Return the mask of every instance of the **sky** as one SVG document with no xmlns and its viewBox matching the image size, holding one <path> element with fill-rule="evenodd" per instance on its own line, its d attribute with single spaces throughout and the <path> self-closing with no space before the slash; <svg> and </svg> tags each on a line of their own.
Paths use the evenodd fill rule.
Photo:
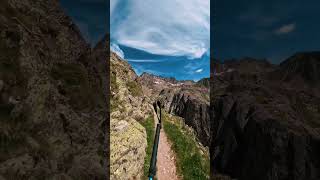
<svg viewBox="0 0 320 180">
<path fill-rule="evenodd" d="M 222 61 L 227 59 L 244 57 L 265 58 L 275 64 L 279 63 L 287 58 L 297 52 L 320 50 L 320 25 L 319 21 L 320 13 L 320 0 L 309 0 L 305 1 L 297 0 L 270 0 L 266 1 L 246 0 L 215 0 L 211 11 L 212 21 L 211 25 L 212 29 L 212 39 L 213 57 Z"/>
<path fill-rule="evenodd" d="M 110 0 L 110 27 L 111 49 L 130 63 L 138 75 L 144 72 L 150 73 L 167 77 L 173 77 L 179 80 L 198 80 L 205 77 L 209 77 L 210 71 L 209 61 L 210 53 L 210 0 L 163 0 L 159 1 L 149 0 Z"/>
<path fill-rule="evenodd" d="M 197 80 L 203 77 L 209 76 L 209 54 L 210 45 L 209 40 L 211 35 L 212 56 L 217 59 L 222 60 L 245 57 L 252 57 L 261 59 L 266 58 L 271 62 L 277 64 L 297 52 L 319 50 L 320 34 L 319 12 L 320 0 L 312 0 L 305 1 L 297 0 L 270 0 L 266 1 L 246 0 L 216 0 L 212 1 L 208 0 L 165 0 L 159 1 L 145 0 L 60 0 L 62 7 L 78 26 L 84 38 L 93 46 L 111 30 L 112 48 L 129 61 L 137 73 L 148 72 L 165 76 L 172 76 L 178 79 L 190 79 Z M 107 12 L 110 5 L 110 20 Z M 210 4 L 212 17 L 210 19 Z"/>
<path fill-rule="evenodd" d="M 85 39 L 92 47 L 96 45 L 106 34 L 109 30 L 109 18 L 107 13 L 109 8 L 109 0 L 60 0 L 60 3 L 66 14 L 70 16 L 75 24 L 79 27 L 82 35 Z"/>
</svg>

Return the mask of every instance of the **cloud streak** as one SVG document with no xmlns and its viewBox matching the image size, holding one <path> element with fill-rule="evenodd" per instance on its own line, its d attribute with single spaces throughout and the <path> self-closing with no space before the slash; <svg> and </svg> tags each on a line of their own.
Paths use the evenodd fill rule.
<svg viewBox="0 0 320 180">
<path fill-rule="evenodd" d="M 208 56 L 199 59 L 195 59 L 191 60 L 186 58 L 182 59 L 179 57 L 168 57 L 161 59 L 128 59 L 128 61 L 132 66 L 136 73 L 139 75 L 144 72 L 146 72 L 167 77 L 174 77 L 179 80 L 198 80 L 204 77 L 208 77 L 210 73 L 209 58 Z"/>
<path fill-rule="evenodd" d="M 291 24 L 286 24 L 275 30 L 275 32 L 277 35 L 281 35 L 290 33 L 294 31 L 296 27 L 296 24 L 294 23 L 289 23 Z"/>
<path fill-rule="evenodd" d="M 124 53 L 120 47 L 116 44 L 115 43 L 111 43 L 110 50 L 115 53 L 120 57 L 123 59 L 124 59 Z"/>
<path fill-rule="evenodd" d="M 140 63 L 138 62 L 142 63 L 144 62 L 153 63 L 151 62 L 156 63 L 162 62 L 165 60 L 161 60 L 147 59 L 129 59 L 126 61 L 131 62 L 136 62 Z"/>
<path fill-rule="evenodd" d="M 148 52 L 154 54 L 176 56 L 187 56 L 190 58 L 198 58 L 208 51 L 210 46 L 210 0 L 164 0 L 160 1 L 148 0 L 136 0 L 132 1 L 128 0 L 110 0 L 111 30 L 111 37 L 116 43 Z"/>
<path fill-rule="evenodd" d="M 194 72 L 198 73 L 201 73 L 203 70 L 204 69 L 199 69 Z"/>
</svg>

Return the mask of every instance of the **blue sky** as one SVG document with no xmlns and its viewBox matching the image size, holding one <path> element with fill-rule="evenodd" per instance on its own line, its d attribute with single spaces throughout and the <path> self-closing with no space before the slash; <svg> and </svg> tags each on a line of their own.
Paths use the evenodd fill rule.
<svg viewBox="0 0 320 180">
<path fill-rule="evenodd" d="M 158 75 L 170 77 L 174 77 L 180 80 L 198 80 L 204 77 L 209 77 L 210 72 L 209 68 L 210 34 L 210 0 L 164 0 L 160 1 L 148 0 L 110 0 L 110 26 L 111 48 L 128 61 L 139 75 L 143 72 L 147 72 Z"/>
<path fill-rule="evenodd" d="M 214 53 L 214 57 L 221 60 L 233 58 L 238 58 L 246 56 L 260 58 L 266 58 L 273 63 L 278 63 L 297 52 L 306 51 L 320 50 L 320 25 L 319 21 L 320 13 L 320 0 L 309 0 L 305 1 L 297 0 L 270 0 L 266 1 L 246 0 L 215 0 L 213 6 L 212 13 L 212 31 L 213 37 L 212 46 Z"/>
<path fill-rule="evenodd" d="M 222 60 L 247 56 L 259 58 L 266 58 L 273 63 L 279 63 L 296 52 L 305 51 L 319 50 L 320 34 L 319 12 L 320 0 L 312 0 L 305 1 L 297 0 L 271 0 L 267 1 L 245 0 L 225 0 L 221 1 L 197 0 L 164 0 L 160 1 L 146 0 L 109 0 L 94 0 L 61 0 L 62 7 L 78 26 L 85 39 L 93 46 L 109 31 L 109 23 L 111 23 L 111 29 L 112 46 L 122 52 L 139 74 L 144 71 L 166 76 L 173 76 L 179 79 L 192 79 L 196 80 L 209 75 L 209 63 L 208 59 L 210 28 L 209 18 L 211 20 L 211 37 L 212 53 L 213 57 Z M 111 19 L 106 15 L 110 6 Z M 209 16 L 209 5 L 211 5 L 211 19 Z"/>
<path fill-rule="evenodd" d="M 107 14 L 109 7 L 109 0 L 60 0 L 60 3 L 65 12 L 71 17 L 73 21 L 79 28 L 83 36 L 86 40 L 89 43 L 93 46 L 104 37 L 109 30 L 109 19 Z"/>
</svg>

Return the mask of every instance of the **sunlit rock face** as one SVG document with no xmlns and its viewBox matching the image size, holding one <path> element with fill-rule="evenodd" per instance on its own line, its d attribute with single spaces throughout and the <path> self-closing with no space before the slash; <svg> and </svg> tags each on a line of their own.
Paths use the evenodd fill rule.
<svg viewBox="0 0 320 180">
<path fill-rule="evenodd" d="M 145 95 L 137 76 L 129 64 L 115 53 L 112 52 L 110 58 L 111 82 L 110 80 L 111 96 L 110 142 L 110 171 L 111 179 L 140 179 L 143 175 L 144 169 L 144 159 L 146 154 L 147 138 L 144 127 L 139 123 L 145 120 L 148 116 L 152 115 L 152 108 L 149 97 Z"/>
<path fill-rule="evenodd" d="M 209 146 L 210 129 L 209 106 L 209 94 L 208 79 L 203 79 L 198 82 L 188 80 L 184 81 L 179 81 L 174 78 L 167 78 L 154 75 L 146 73 L 144 73 L 139 78 L 142 85 L 150 89 L 150 97 L 155 100 L 159 100 L 164 104 L 164 109 L 169 113 L 182 117 L 184 123 L 193 128 L 195 132 L 199 142 L 206 146 Z"/>
</svg>

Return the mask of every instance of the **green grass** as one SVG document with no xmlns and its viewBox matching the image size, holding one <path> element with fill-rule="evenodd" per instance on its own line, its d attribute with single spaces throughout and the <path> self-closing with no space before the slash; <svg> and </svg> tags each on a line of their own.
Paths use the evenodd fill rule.
<svg viewBox="0 0 320 180">
<path fill-rule="evenodd" d="M 116 92 L 119 88 L 116 80 L 116 76 L 115 72 L 111 72 L 111 76 L 110 81 L 111 79 L 110 83 L 111 81 L 110 85 L 111 83 L 110 87 L 111 85 L 111 91 Z"/>
<path fill-rule="evenodd" d="M 23 108 L 19 114 L 15 114 L 15 116 L 11 116 L 10 114 L 14 107 L 13 105 L 5 104 L 0 104 L 0 120 L 1 118 L 0 125 L 1 129 L 0 134 L 0 161 L 3 161 L 11 158 L 17 154 L 25 152 L 27 148 L 26 137 L 29 133 L 33 127 L 31 127 L 30 122 L 27 117 L 29 112 L 27 107 L 23 107 Z"/>
<path fill-rule="evenodd" d="M 146 129 L 147 137 L 147 142 L 146 155 L 144 165 L 144 173 L 145 179 L 147 179 L 149 170 L 150 164 L 152 153 L 153 144 L 155 131 L 154 126 L 154 119 L 150 115 L 145 121 L 141 122 L 142 126 Z"/>
<path fill-rule="evenodd" d="M 111 92 L 117 92 L 119 89 L 119 85 L 118 87 L 117 81 L 116 72 L 113 71 L 109 74 L 111 74 L 110 79 L 110 88 Z M 120 102 L 118 97 L 112 95 L 110 99 L 110 108 L 111 112 L 115 111 L 118 106 L 118 105 Z"/>
<path fill-rule="evenodd" d="M 66 85 L 73 86 L 80 85 L 86 81 L 86 77 L 85 72 L 86 74 L 85 68 L 79 64 L 74 63 L 72 64 L 64 64 L 60 63 L 62 64 L 55 64 L 51 73 L 52 77 L 55 79 L 62 79 Z"/>
<path fill-rule="evenodd" d="M 80 64 L 72 63 L 70 64 L 55 64 L 51 72 L 51 77 L 52 75 L 53 79 L 62 81 L 62 86 L 60 91 L 65 95 L 70 98 L 69 103 L 70 101 L 71 106 L 78 110 L 83 109 L 89 109 L 93 108 L 96 103 L 99 101 L 95 101 L 95 95 L 99 94 L 96 90 L 92 88 L 89 82 L 89 78 L 86 71 L 85 67 Z"/>
<path fill-rule="evenodd" d="M 176 123 L 169 121 L 169 117 L 166 115 L 164 115 L 164 122 L 163 120 L 164 129 L 169 139 L 172 143 L 172 148 L 176 155 L 178 172 L 182 175 L 184 180 L 198 180 L 209 179 L 209 172 L 210 170 L 209 159 L 206 155 L 202 155 L 196 141 L 192 138 L 193 134 L 184 131 L 182 127 Z"/>
<path fill-rule="evenodd" d="M 141 96 L 142 94 L 142 89 L 141 85 L 140 85 L 135 81 L 130 81 L 127 83 L 128 89 L 130 92 L 131 92 L 133 96 L 138 97 L 136 96 Z"/>
<path fill-rule="evenodd" d="M 119 98 L 120 97 L 115 97 L 111 96 L 110 99 L 110 111 L 112 112 L 116 111 L 119 104 L 120 103 Z"/>
</svg>

